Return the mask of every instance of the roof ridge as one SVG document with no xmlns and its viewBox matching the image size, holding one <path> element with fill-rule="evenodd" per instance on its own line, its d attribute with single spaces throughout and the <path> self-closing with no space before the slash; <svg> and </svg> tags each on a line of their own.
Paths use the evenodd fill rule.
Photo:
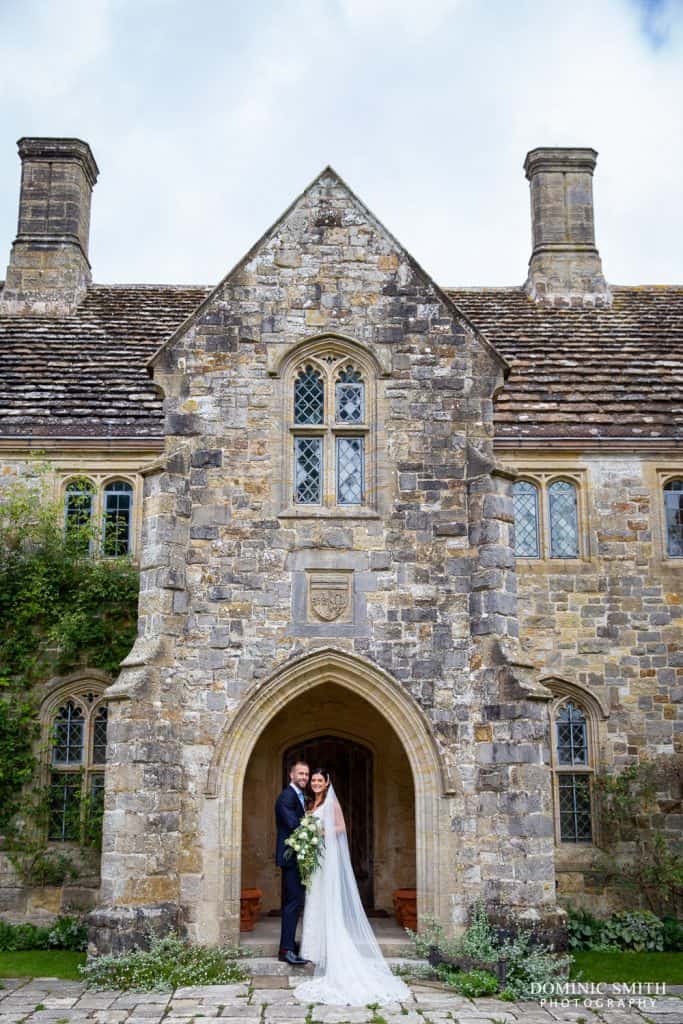
<svg viewBox="0 0 683 1024">
<path fill-rule="evenodd" d="M 88 291 L 92 289 L 118 289 L 149 290 L 164 289 L 169 290 L 182 291 L 190 289 L 209 291 L 215 286 L 206 284 L 176 284 L 154 283 L 127 283 L 123 282 L 109 283 L 94 282 L 89 286 Z"/>
</svg>

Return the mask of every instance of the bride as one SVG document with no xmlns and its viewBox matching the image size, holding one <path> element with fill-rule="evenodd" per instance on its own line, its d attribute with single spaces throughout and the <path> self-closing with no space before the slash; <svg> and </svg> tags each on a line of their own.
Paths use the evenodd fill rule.
<svg viewBox="0 0 683 1024">
<path fill-rule="evenodd" d="M 362 1005 L 391 1002 L 410 998 L 410 991 L 401 979 L 393 975 L 383 957 L 362 905 L 351 864 L 343 815 L 332 785 L 329 771 L 315 770 L 310 778 L 315 800 L 309 812 L 321 819 L 325 845 L 320 867 L 314 873 L 306 898 L 300 955 L 316 965 L 313 979 L 302 983 L 294 989 L 294 996 L 301 1001 L 311 1003 Z"/>
</svg>

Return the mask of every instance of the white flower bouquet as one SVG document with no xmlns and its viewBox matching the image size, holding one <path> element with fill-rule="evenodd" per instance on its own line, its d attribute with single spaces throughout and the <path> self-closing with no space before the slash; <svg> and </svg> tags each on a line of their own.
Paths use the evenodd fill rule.
<svg viewBox="0 0 683 1024">
<path fill-rule="evenodd" d="M 320 819 L 313 815 L 306 815 L 296 829 L 285 841 L 285 845 L 289 847 L 284 856 L 285 860 L 289 860 L 292 856 L 296 856 L 301 880 L 306 888 L 310 887 L 313 875 L 320 865 L 324 849 L 324 836 Z"/>
</svg>

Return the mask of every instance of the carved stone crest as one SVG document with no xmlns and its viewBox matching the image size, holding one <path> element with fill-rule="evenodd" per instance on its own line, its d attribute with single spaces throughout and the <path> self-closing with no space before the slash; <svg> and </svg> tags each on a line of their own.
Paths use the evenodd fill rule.
<svg viewBox="0 0 683 1024">
<path fill-rule="evenodd" d="M 351 573 L 331 573 L 310 573 L 309 578 L 309 608 L 313 618 L 327 622 L 331 622 L 343 618 L 348 620 L 350 616 L 351 588 Z"/>
</svg>

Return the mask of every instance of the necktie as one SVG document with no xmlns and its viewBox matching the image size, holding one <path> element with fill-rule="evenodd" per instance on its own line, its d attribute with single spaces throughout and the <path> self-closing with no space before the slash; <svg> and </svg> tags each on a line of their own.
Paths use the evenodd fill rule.
<svg viewBox="0 0 683 1024">
<path fill-rule="evenodd" d="M 304 808 L 304 796 L 302 791 L 298 790 L 297 792 L 302 808 Z"/>
</svg>

